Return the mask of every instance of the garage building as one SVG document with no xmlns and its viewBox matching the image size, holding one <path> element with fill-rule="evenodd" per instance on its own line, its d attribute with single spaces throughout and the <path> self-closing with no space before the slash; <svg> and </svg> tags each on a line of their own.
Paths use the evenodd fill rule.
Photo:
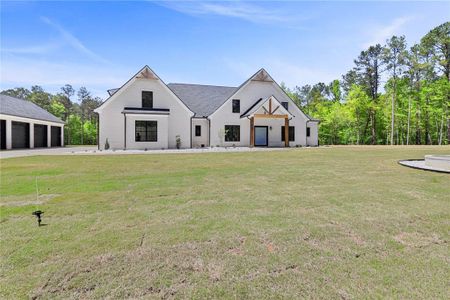
<svg viewBox="0 0 450 300">
<path fill-rule="evenodd" d="M 19 149 L 45 147 L 59 147 L 64 146 L 64 122 L 39 106 L 29 101 L 13 97 L 6 95 L 0 94 L 0 147 L 2 150 L 7 149 Z"/>
</svg>

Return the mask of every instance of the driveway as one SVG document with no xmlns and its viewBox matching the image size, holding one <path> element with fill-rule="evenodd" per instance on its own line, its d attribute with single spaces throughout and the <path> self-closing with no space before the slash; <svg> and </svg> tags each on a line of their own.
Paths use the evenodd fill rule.
<svg viewBox="0 0 450 300">
<path fill-rule="evenodd" d="M 75 153 L 80 152 L 89 152 L 93 151 L 97 149 L 96 145 L 92 146 L 80 146 L 74 147 L 66 146 L 68 147 L 48 148 L 25 149 L 15 150 L 8 150 L 0 151 L 0 159 L 19 157 L 31 156 L 42 155 L 66 155 Z"/>
<path fill-rule="evenodd" d="M 156 154 L 179 153 L 197 153 L 220 152 L 247 152 L 270 151 L 281 151 L 293 148 L 273 148 L 261 147 L 263 148 L 255 147 L 252 148 L 248 147 L 219 147 L 187 149 L 175 149 L 153 150 L 108 150 L 99 151 L 96 146 L 78 146 L 74 147 L 66 146 L 68 147 L 54 148 L 42 148 L 34 149 L 12 150 L 0 151 L 0 159 L 9 158 L 42 155 L 113 155 L 136 154 Z"/>
</svg>

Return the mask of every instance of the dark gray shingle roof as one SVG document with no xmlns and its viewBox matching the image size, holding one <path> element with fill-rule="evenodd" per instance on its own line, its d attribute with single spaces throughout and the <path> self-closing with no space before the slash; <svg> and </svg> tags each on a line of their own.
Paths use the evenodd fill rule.
<svg viewBox="0 0 450 300">
<path fill-rule="evenodd" d="M 13 97 L 6 95 L 0 94 L 0 114 L 10 115 L 20 117 L 28 118 L 59 123 L 65 123 L 58 118 L 42 108 L 30 101 L 25 100 Z"/>
<path fill-rule="evenodd" d="M 220 107 L 237 89 L 236 87 L 218 86 L 194 84 L 174 83 L 169 83 L 167 86 L 198 116 L 208 116 Z"/>
<path fill-rule="evenodd" d="M 107 91 L 109 95 L 110 96 L 111 96 L 119 90 L 119 88 L 113 88 L 115 89 L 111 89 L 107 90 Z"/>
</svg>

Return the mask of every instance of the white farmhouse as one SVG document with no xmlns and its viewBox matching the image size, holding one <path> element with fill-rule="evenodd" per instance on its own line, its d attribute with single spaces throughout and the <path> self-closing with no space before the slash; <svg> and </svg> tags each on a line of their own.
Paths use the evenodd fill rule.
<svg viewBox="0 0 450 300">
<path fill-rule="evenodd" d="M 318 146 L 318 121 L 305 114 L 301 110 L 263 68 L 238 87 L 232 87 L 176 83 L 166 84 L 146 65 L 120 88 L 109 90 L 110 97 L 95 110 L 99 117 L 99 149 L 104 149 L 107 142 L 111 149 L 146 149 L 191 148 L 215 146 L 264 146 L 273 147 Z"/>
</svg>

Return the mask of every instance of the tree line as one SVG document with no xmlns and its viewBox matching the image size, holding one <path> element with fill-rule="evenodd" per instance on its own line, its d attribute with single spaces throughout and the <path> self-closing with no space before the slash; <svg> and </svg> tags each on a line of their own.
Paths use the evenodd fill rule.
<svg viewBox="0 0 450 300">
<path fill-rule="evenodd" d="M 398 145 L 421 144 L 449 144 L 450 138 L 450 22 L 446 22 L 430 31 L 416 44 L 408 48 L 404 36 L 393 36 L 387 40 L 385 45 L 376 44 L 361 52 L 354 62 L 354 67 L 339 79 L 327 84 L 321 82 L 313 85 L 297 86 L 291 90 L 282 83 L 282 87 L 304 112 L 321 120 L 319 127 L 319 139 L 321 144 L 383 144 Z M 97 144 L 97 115 L 92 111 L 102 103 L 102 99 L 95 97 L 83 86 L 77 92 L 70 84 L 61 87 L 60 92 L 55 94 L 48 93 L 39 86 L 32 86 L 30 90 L 21 87 L 2 91 L 2 93 L 31 101 L 65 121 L 65 144 Z"/>
<path fill-rule="evenodd" d="M 376 44 L 361 52 L 354 62 L 354 67 L 341 77 L 328 84 L 322 83 L 300 86 L 290 89 L 283 84 L 283 88 L 306 113 L 320 119 L 319 139 L 321 144 L 383 144 L 398 145 L 421 144 L 448 144 L 450 140 L 450 22 L 446 22 L 427 33 L 418 44 L 408 47 L 404 36 L 393 36 L 387 40 L 385 45 Z"/>
<path fill-rule="evenodd" d="M 102 99 L 98 97 L 94 97 L 84 86 L 77 91 L 69 84 L 62 86 L 59 93 L 53 94 L 47 92 L 40 86 L 32 86 L 30 90 L 22 87 L 4 90 L 0 93 L 31 101 L 51 113 L 65 122 L 65 144 L 74 145 L 95 145 L 97 142 L 97 115 L 92 111 L 102 103 Z"/>
</svg>

